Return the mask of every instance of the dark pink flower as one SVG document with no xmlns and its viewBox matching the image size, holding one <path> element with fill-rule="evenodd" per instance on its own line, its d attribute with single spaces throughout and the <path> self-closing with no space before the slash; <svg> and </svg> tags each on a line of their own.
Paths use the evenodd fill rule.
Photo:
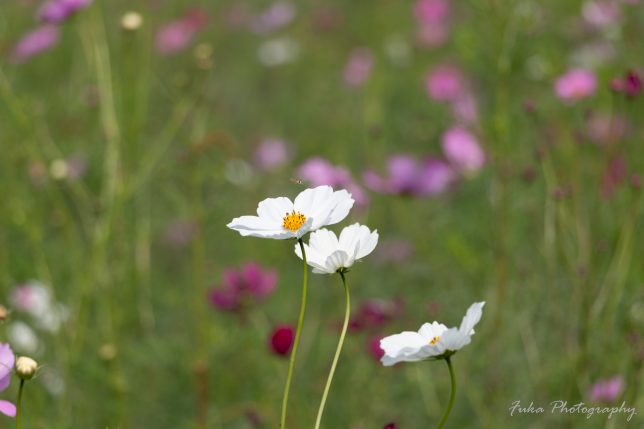
<svg viewBox="0 0 644 429">
<path fill-rule="evenodd" d="M 367 346 L 367 350 L 369 354 L 373 357 L 375 361 L 379 362 L 384 354 L 384 350 L 380 346 L 380 342 L 383 337 L 381 336 L 373 336 L 368 339 Z"/>
<path fill-rule="evenodd" d="M 366 206 L 369 200 L 365 192 L 354 180 L 348 169 L 342 166 L 335 166 L 325 159 L 320 157 L 313 157 L 305 161 L 299 168 L 297 172 L 297 177 L 308 182 L 313 187 L 325 185 L 346 188 L 352 195 L 357 205 L 362 206 Z"/>
<path fill-rule="evenodd" d="M 199 9 L 192 9 L 185 13 L 183 17 L 178 20 L 164 26 L 156 33 L 156 47 L 159 52 L 166 55 L 174 54 L 183 50 L 191 43 L 194 36 L 206 23 L 207 19 L 207 13 Z"/>
<path fill-rule="evenodd" d="M 58 43 L 59 39 L 59 30 L 57 26 L 47 24 L 40 27 L 27 34 L 15 45 L 11 54 L 11 60 L 15 63 L 23 63 L 33 57 L 50 49 Z"/>
<path fill-rule="evenodd" d="M 597 84 L 595 75 L 590 71 L 583 69 L 571 69 L 557 79 L 555 83 L 555 94 L 561 99 L 567 102 L 572 102 L 589 97 L 595 93 Z"/>
<path fill-rule="evenodd" d="M 395 422 L 391 422 L 387 424 L 382 428 L 385 429 L 398 429 L 398 427 L 396 423 Z"/>
<path fill-rule="evenodd" d="M 53 24 L 59 24 L 65 21 L 78 11 L 88 6 L 93 0 L 49 0 L 42 5 L 38 13 L 39 19 L 43 22 Z"/>
<path fill-rule="evenodd" d="M 415 19 L 420 23 L 418 24 L 432 26 L 444 22 L 447 18 L 449 11 L 449 4 L 447 0 L 420 0 L 415 3 L 413 10 Z"/>
<path fill-rule="evenodd" d="M 352 87 L 360 87 L 367 81 L 373 68 L 373 62 L 374 64 L 373 56 L 370 50 L 366 48 L 358 48 L 352 51 L 343 72 L 344 80 L 346 84 Z"/>
<path fill-rule="evenodd" d="M 271 350 L 276 354 L 280 356 L 286 356 L 290 353 L 295 337 L 295 329 L 290 325 L 284 324 L 276 327 L 271 333 L 269 343 Z"/>
<path fill-rule="evenodd" d="M 629 70 L 624 77 L 620 78 L 615 78 L 611 83 L 611 87 L 614 91 L 623 93 L 629 97 L 634 97 L 638 95 L 642 92 L 642 83 L 641 79 L 635 71 Z"/>
<path fill-rule="evenodd" d="M 225 270 L 222 276 L 222 283 L 217 287 L 211 289 L 209 293 L 209 297 L 212 304 L 218 309 L 222 311 L 231 311 L 236 312 L 241 311 L 248 305 L 253 302 L 260 302 L 271 294 L 275 289 L 277 282 L 277 273 L 273 270 L 262 269 L 258 264 L 252 262 L 246 264 L 240 269 L 232 268 Z"/>
<path fill-rule="evenodd" d="M 609 403 L 614 402 L 623 392 L 625 388 L 625 384 L 623 378 L 619 375 L 611 378 L 598 380 L 595 384 L 592 385 L 588 392 L 589 401 Z"/>
<path fill-rule="evenodd" d="M 478 142 L 474 136 L 466 130 L 460 127 L 453 127 L 446 131 L 442 137 L 442 148 L 445 156 L 457 171 L 467 173 L 478 171 L 485 164 L 485 155 Z"/>
<path fill-rule="evenodd" d="M 426 86 L 429 97 L 438 101 L 455 101 L 463 96 L 465 89 L 465 82 L 460 70 L 453 66 L 449 65 L 440 65 L 429 72 L 426 78 Z"/>
</svg>

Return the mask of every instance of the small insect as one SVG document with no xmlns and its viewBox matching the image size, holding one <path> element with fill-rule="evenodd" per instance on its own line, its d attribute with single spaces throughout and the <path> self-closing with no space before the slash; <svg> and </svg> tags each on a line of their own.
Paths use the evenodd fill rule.
<svg viewBox="0 0 644 429">
<path fill-rule="evenodd" d="M 299 185 L 303 185 L 305 183 L 300 179 L 294 178 L 290 178 L 290 181 L 295 184 Z"/>
</svg>

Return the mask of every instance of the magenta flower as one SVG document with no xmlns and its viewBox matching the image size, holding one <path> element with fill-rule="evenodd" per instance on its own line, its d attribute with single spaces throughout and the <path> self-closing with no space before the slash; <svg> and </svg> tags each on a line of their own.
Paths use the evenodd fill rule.
<svg viewBox="0 0 644 429">
<path fill-rule="evenodd" d="M 429 48 L 434 48 L 444 44 L 448 40 L 449 32 L 449 27 L 447 23 L 438 23 L 434 25 L 419 25 L 417 29 L 417 39 L 420 45 Z"/>
<path fill-rule="evenodd" d="M 418 24 L 432 26 L 444 22 L 447 18 L 449 11 L 449 4 L 447 0 L 420 0 L 415 3 L 413 10 L 415 19 L 420 23 Z"/>
<path fill-rule="evenodd" d="M 634 97 L 638 95 L 642 92 L 642 80 L 635 71 L 629 70 L 623 78 L 615 78 L 611 83 L 611 89 L 617 92 L 623 93 L 629 97 Z"/>
<path fill-rule="evenodd" d="M 461 172 L 468 173 L 478 171 L 483 165 L 485 161 L 485 155 L 479 144 L 474 136 L 463 128 L 457 127 L 453 127 L 446 131 L 442 137 L 442 148 L 445 156 L 456 170 Z"/>
<path fill-rule="evenodd" d="M 597 84 L 595 75 L 590 71 L 583 69 L 571 69 L 557 79 L 555 86 L 555 94 L 561 99 L 567 102 L 572 102 L 586 98 L 594 94 Z"/>
<path fill-rule="evenodd" d="M 426 86 L 429 97 L 438 101 L 455 101 L 462 97 L 465 91 L 465 81 L 460 70 L 453 66 L 449 65 L 440 65 L 428 73 L 426 80 Z"/>
<path fill-rule="evenodd" d="M 295 337 L 295 329 L 291 325 L 283 324 L 284 325 L 279 325 L 271 332 L 269 341 L 270 349 L 276 354 L 280 356 L 289 356 Z"/>
<path fill-rule="evenodd" d="M 49 0 L 42 5 L 38 13 L 38 17 L 42 22 L 52 24 L 59 24 L 65 21 L 78 11 L 88 6 L 93 0 Z"/>
<path fill-rule="evenodd" d="M 291 156 L 288 146 L 283 140 L 275 138 L 269 138 L 262 140 L 256 149 L 254 156 L 255 165 L 259 168 L 265 171 L 271 171 L 281 166 L 290 160 Z"/>
<path fill-rule="evenodd" d="M 366 185 L 371 189 L 377 192 L 399 195 L 426 196 L 436 195 L 445 191 L 455 178 L 455 174 L 449 165 L 442 160 L 431 158 L 422 162 L 408 155 L 397 155 L 390 157 L 387 167 L 388 176 L 384 178 L 369 169 L 362 175 Z"/>
<path fill-rule="evenodd" d="M 398 427 L 396 423 L 395 422 L 391 422 L 387 424 L 382 428 L 385 429 L 398 429 Z"/>
<path fill-rule="evenodd" d="M 380 360 L 384 355 L 384 350 L 380 346 L 380 342 L 383 337 L 381 336 L 373 336 L 368 339 L 367 344 L 367 350 L 370 356 L 374 358 L 376 362 L 380 362 Z"/>
<path fill-rule="evenodd" d="M 402 314 L 404 308 L 404 304 L 402 300 L 389 301 L 380 299 L 368 299 L 363 302 L 358 309 L 356 314 L 350 321 L 351 330 L 355 332 L 363 330 L 372 330 L 380 328 Z"/>
<path fill-rule="evenodd" d="M 11 370 L 13 369 L 15 361 L 15 356 L 9 344 L 4 343 L 0 343 L 0 391 L 6 390 L 10 384 L 11 378 Z M 16 408 L 14 404 L 8 401 L 0 400 L 0 412 L 10 417 L 14 417 L 16 414 Z"/>
<path fill-rule="evenodd" d="M 207 20 L 207 14 L 203 11 L 199 9 L 193 9 L 185 13 L 183 17 L 178 20 L 164 26 L 156 33 L 156 48 L 161 54 L 168 55 L 177 53 L 185 49 L 191 43 L 194 36 L 205 24 Z"/>
<path fill-rule="evenodd" d="M 264 269 L 255 263 L 251 262 L 246 264 L 240 269 L 233 268 L 225 270 L 222 276 L 222 283 L 219 287 L 211 289 L 209 297 L 212 303 L 218 310 L 236 312 L 241 311 L 251 302 L 260 302 L 270 295 L 275 289 L 277 282 L 277 273 L 273 270 Z"/>
<path fill-rule="evenodd" d="M 344 80 L 347 85 L 353 87 L 360 87 L 367 81 L 372 71 L 374 61 L 373 56 L 370 50 L 366 48 L 358 48 L 352 51 L 343 72 Z"/>
<path fill-rule="evenodd" d="M 298 169 L 297 177 L 308 182 L 314 187 L 325 185 L 344 188 L 350 192 L 357 205 L 365 207 L 368 204 L 369 200 L 365 192 L 354 180 L 351 174 L 347 168 L 340 166 L 335 166 L 325 159 L 320 157 L 315 157 L 307 159 Z"/>
<path fill-rule="evenodd" d="M 598 380 L 595 384 L 592 385 L 588 392 L 588 398 L 594 402 L 601 402 L 610 403 L 616 400 L 623 392 L 625 388 L 625 384 L 623 378 L 619 375 L 611 378 Z"/>
<path fill-rule="evenodd" d="M 18 64 L 26 62 L 27 60 L 50 49 L 58 43 L 59 39 L 59 30 L 56 26 L 50 25 L 43 25 L 25 35 L 14 47 L 11 54 L 11 61 Z"/>
</svg>

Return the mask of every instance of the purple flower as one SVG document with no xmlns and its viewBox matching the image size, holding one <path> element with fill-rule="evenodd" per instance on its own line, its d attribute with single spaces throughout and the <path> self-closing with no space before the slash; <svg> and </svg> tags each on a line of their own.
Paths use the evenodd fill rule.
<svg viewBox="0 0 644 429">
<path fill-rule="evenodd" d="M 453 127 L 446 131 L 442 137 L 442 148 L 445 156 L 456 170 L 461 172 L 468 173 L 474 172 L 480 169 L 483 165 L 485 161 L 485 155 L 474 136 L 463 128 L 457 127 Z"/>
<path fill-rule="evenodd" d="M 231 268 L 224 271 L 222 275 L 222 283 L 219 287 L 211 289 L 209 296 L 212 304 L 218 309 L 222 311 L 230 311 L 234 312 L 243 310 L 246 305 L 253 301 L 260 302 L 271 294 L 275 289 L 277 282 L 277 273 L 273 270 L 267 270 L 262 268 L 256 263 L 251 262 L 246 264 L 240 269 Z"/>
<path fill-rule="evenodd" d="M 595 75 L 590 71 L 583 69 L 573 69 L 568 71 L 557 79 L 555 83 L 555 94 L 561 99 L 567 102 L 572 102 L 586 98 L 594 94 L 597 84 Z"/>
<path fill-rule="evenodd" d="M 291 156 L 289 149 L 285 142 L 283 140 L 275 138 L 269 138 L 262 140 L 256 149 L 254 156 L 255 163 L 257 167 L 265 171 L 271 171 L 281 166 L 290 160 Z"/>
<path fill-rule="evenodd" d="M 341 166 L 335 166 L 325 159 L 320 157 L 313 157 L 305 161 L 299 168 L 297 172 L 298 178 L 308 181 L 312 187 L 327 185 L 334 187 L 342 187 L 348 190 L 352 195 L 357 205 L 362 206 L 366 206 L 369 201 L 367 196 L 363 189 L 354 180 L 349 170 Z"/>
<path fill-rule="evenodd" d="M 429 97 L 438 101 L 455 101 L 462 97 L 465 91 L 465 82 L 460 70 L 453 66 L 449 65 L 440 65 L 428 73 L 426 80 L 426 86 Z"/>
<path fill-rule="evenodd" d="M 287 25 L 294 19 L 296 12 L 294 5 L 292 3 L 285 1 L 277 1 L 271 5 L 268 9 L 258 16 L 253 19 L 250 24 L 250 29 L 256 33 L 265 34 L 274 31 Z"/>
<path fill-rule="evenodd" d="M 354 87 L 360 87 L 367 81 L 373 68 L 373 62 L 374 64 L 373 56 L 370 50 L 366 48 L 357 48 L 351 52 L 350 56 L 344 70 L 343 74 L 345 83 L 349 86 Z"/>
<path fill-rule="evenodd" d="M 59 39 L 59 30 L 56 26 L 50 25 L 43 25 L 28 33 L 15 45 L 11 54 L 11 61 L 18 64 L 23 63 L 35 56 L 50 49 L 58 43 Z"/>
<path fill-rule="evenodd" d="M 10 384 L 11 378 L 11 370 L 13 369 L 15 361 L 15 356 L 9 344 L 4 343 L 0 343 L 0 391 L 6 390 Z M 0 400 L 0 412 L 10 417 L 14 417 L 16 413 L 16 408 L 14 404 L 8 401 Z"/>
<path fill-rule="evenodd" d="M 93 0 L 50 0 L 43 4 L 38 13 L 38 17 L 42 22 L 52 24 L 60 24 L 66 20 L 78 11 L 88 6 Z"/>
<path fill-rule="evenodd" d="M 207 20 L 207 14 L 203 11 L 199 9 L 194 9 L 187 12 L 178 20 L 164 26 L 156 33 L 156 48 L 161 54 L 168 55 L 177 53 L 185 49 L 191 42 L 194 36 L 205 24 Z"/>
<path fill-rule="evenodd" d="M 441 193 L 451 184 L 455 177 L 454 173 L 450 167 L 442 160 L 431 158 L 421 162 L 409 155 L 396 155 L 389 158 L 387 168 L 388 176 L 384 178 L 369 170 L 364 173 L 363 178 L 367 186 L 377 192 L 400 195 L 428 196 Z"/>
<path fill-rule="evenodd" d="M 625 388 L 625 384 L 623 378 L 619 375 L 611 378 L 598 380 L 595 384 L 592 385 L 588 392 L 589 399 L 594 402 L 601 402 L 610 403 L 616 400 L 623 392 Z"/>
</svg>

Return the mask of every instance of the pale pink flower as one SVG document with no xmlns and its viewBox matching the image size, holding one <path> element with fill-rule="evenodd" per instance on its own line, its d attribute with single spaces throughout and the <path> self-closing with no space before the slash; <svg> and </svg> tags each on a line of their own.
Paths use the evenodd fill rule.
<svg viewBox="0 0 644 429">
<path fill-rule="evenodd" d="M 597 84 L 595 75 L 590 71 L 583 69 L 571 69 L 557 79 L 555 86 L 556 95 L 561 99 L 568 102 L 572 102 L 586 98 L 594 94 L 596 90 Z"/>
<path fill-rule="evenodd" d="M 297 178 L 307 181 L 313 187 L 324 185 L 328 185 L 334 187 L 342 187 L 348 190 L 354 199 L 357 205 L 364 206 L 368 204 L 369 200 L 364 190 L 356 183 L 348 169 L 343 166 L 335 166 L 325 159 L 320 157 L 313 157 L 305 161 L 298 169 L 297 174 Z"/>
<path fill-rule="evenodd" d="M 27 60 L 50 49 L 58 43 L 60 35 L 59 34 L 59 28 L 53 25 L 46 24 L 26 34 L 14 47 L 11 54 L 11 61 L 18 64 L 26 62 Z"/>
<path fill-rule="evenodd" d="M 619 6 L 615 1 L 605 0 L 591 0 L 584 3 L 582 10 L 582 15 L 585 21 L 591 26 L 599 28 L 604 28 L 613 25 L 618 24 L 621 18 Z"/>
<path fill-rule="evenodd" d="M 39 19 L 43 22 L 53 24 L 59 24 L 65 21 L 78 11 L 88 6 L 93 0 L 49 0 L 42 5 L 38 13 Z"/>
<path fill-rule="evenodd" d="M 165 55 L 175 54 L 185 49 L 191 43 L 194 36 L 205 24 L 207 20 L 207 14 L 203 11 L 199 9 L 194 9 L 187 12 L 178 20 L 165 25 L 156 33 L 156 47 L 159 52 Z"/>
<path fill-rule="evenodd" d="M 367 187 L 377 192 L 400 195 L 429 196 L 439 194 L 446 190 L 455 178 L 455 174 L 449 165 L 440 159 L 431 158 L 424 161 L 420 161 L 409 155 L 399 154 L 389 158 L 387 166 L 387 176 L 383 177 L 371 170 L 364 171 L 363 179 Z"/>
<path fill-rule="evenodd" d="M 354 87 L 360 87 L 367 81 L 372 71 L 374 62 L 372 52 L 366 48 L 358 48 L 352 51 L 343 72 L 345 84 Z"/>
<path fill-rule="evenodd" d="M 442 148 L 445 156 L 456 170 L 461 172 L 468 173 L 477 171 L 485 164 L 485 155 L 474 135 L 462 128 L 458 127 L 453 127 L 446 131 L 442 137 Z"/>
<path fill-rule="evenodd" d="M 589 401 L 609 403 L 614 402 L 623 392 L 625 388 L 625 384 L 623 378 L 618 375 L 610 378 L 598 380 L 595 384 L 592 385 L 588 392 Z"/>
<path fill-rule="evenodd" d="M 265 34 L 274 31 L 287 25 L 295 18 L 296 12 L 295 7 L 291 2 L 285 1 L 276 1 L 265 11 L 251 20 L 250 29 L 255 32 L 261 34 Z"/>
<path fill-rule="evenodd" d="M 442 22 L 446 20 L 449 12 L 449 4 L 447 0 L 420 0 L 415 3 L 413 10 L 414 16 L 419 23 L 423 25 L 434 25 Z"/>
<path fill-rule="evenodd" d="M 449 25 L 446 23 L 438 23 L 430 25 L 419 25 L 417 29 L 417 39 L 419 44 L 428 48 L 434 48 L 443 45 L 448 40 L 449 34 Z"/>
<path fill-rule="evenodd" d="M 458 99 L 463 95 L 465 86 L 464 79 L 459 69 L 453 66 L 447 65 L 440 65 L 428 73 L 426 80 L 426 86 L 429 97 L 438 101 L 454 101 Z"/>
<path fill-rule="evenodd" d="M 291 157 L 290 151 L 285 141 L 277 138 L 267 138 L 262 140 L 255 150 L 254 157 L 255 165 L 262 170 L 267 171 L 273 170 L 283 165 L 289 161 Z"/>
</svg>

